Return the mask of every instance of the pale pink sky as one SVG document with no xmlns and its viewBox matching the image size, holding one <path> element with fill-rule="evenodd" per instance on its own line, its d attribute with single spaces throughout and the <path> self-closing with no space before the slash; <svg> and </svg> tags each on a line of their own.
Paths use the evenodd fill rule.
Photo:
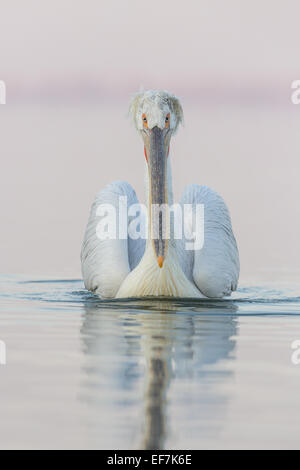
<svg viewBox="0 0 300 470">
<path fill-rule="evenodd" d="M 299 52 L 300 32 L 299 23 L 300 5 L 297 0 L 274 1 L 270 0 L 255 0 L 251 1 L 229 0 L 225 2 L 218 0 L 193 1 L 157 0 L 146 2 L 139 0 L 55 0 L 44 2 L 33 0 L 22 2 L 15 0 L 2 0 L 0 13 L 0 76 L 10 84 L 12 93 L 21 90 L 35 94 L 57 92 L 61 97 L 86 86 L 97 88 L 100 93 L 118 98 L 124 93 L 135 91 L 142 84 L 146 88 L 161 88 L 172 89 L 184 95 L 203 94 L 202 85 L 215 91 L 221 88 L 230 89 L 275 88 L 279 94 L 284 92 L 279 88 L 299 76 Z"/>
</svg>

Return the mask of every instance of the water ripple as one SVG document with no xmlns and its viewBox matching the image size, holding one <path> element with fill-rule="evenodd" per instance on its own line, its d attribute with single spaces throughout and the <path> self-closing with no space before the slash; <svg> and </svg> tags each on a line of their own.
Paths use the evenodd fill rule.
<svg viewBox="0 0 300 470">
<path fill-rule="evenodd" d="M 145 311 L 161 312 L 198 313 L 222 314 L 267 315 L 300 315 L 300 290 L 298 285 L 294 286 L 254 285 L 248 286 L 243 284 L 230 298 L 220 299 L 189 299 L 157 297 L 118 299 L 104 300 L 84 289 L 83 282 L 79 279 L 19 279 L 13 277 L 1 278 L 1 287 L 0 300 L 36 301 L 48 304 L 55 303 L 68 308 L 73 308 L 77 306 L 112 310 Z"/>
</svg>

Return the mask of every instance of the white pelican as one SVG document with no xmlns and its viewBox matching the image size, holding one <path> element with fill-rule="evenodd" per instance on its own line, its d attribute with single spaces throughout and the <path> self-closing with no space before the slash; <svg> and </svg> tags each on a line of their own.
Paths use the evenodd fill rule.
<svg viewBox="0 0 300 470">
<path fill-rule="evenodd" d="M 190 204 L 193 209 L 198 204 L 204 204 L 204 244 L 200 250 L 185 250 L 185 238 L 177 239 L 171 234 L 170 239 L 163 238 L 160 224 L 158 239 L 153 239 L 154 219 L 151 215 L 151 204 L 173 205 L 169 146 L 171 137 L 183 120 L 183 111 L 178 98 L 165 91 L 150 91 L 135 94 L 129 108 L 136 127 L 144 141 L 146 176 L 146 197 L 149 213 L 148 235 L 146 241 L 142 238 L 134 239 L 126 233 L 127 239 L 99 239 L 96 230 L 99 219 L 97 208 L 102 204 L 111 204 L 118 210 L 120 202 L 119 196 L 127 196 L 128 206 L 138 203 L 135 191 L 127 182 L 115 182 L 108 185 L 98 193 L 92 206 L 84 238 L 81 254 L 82 273 L 85 287 L 103 298 L 118 298 L 152 296 L 219 298 L 229 295 L 236 289 L 239 275 L 239 256 L 228 209 L 221 196 L 207 186 L 191 185 L 186 187 L 180 201 L 179 205 Z"/>
</svg>

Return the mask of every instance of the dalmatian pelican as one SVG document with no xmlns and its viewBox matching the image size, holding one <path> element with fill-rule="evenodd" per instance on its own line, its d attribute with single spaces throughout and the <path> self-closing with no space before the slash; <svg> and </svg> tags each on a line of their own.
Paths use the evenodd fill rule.
<svg viewBox="0 0 300 470">
<path fill-rule="evenodd" d="M 239 272 L 239 255 L 228 209 L 223 199 L 218 193 L 206 186 L 194 184 L 186 186 L 178 206 L 190 205 L 192 209 L 201 204 L 204 209 L 203 245 L 201 249 L 187 250 L 185 231 L 181 238 L 174 238 L 174 231 L 170 230 L 168 239 L 161 229 L 162 219 L 151 217 L 151 205 L 162 205 L 171 206 L 173 202 L 170 156 L 169 151 L 171 138 L 183 121 L 183 111 L 179 99 L 166 91 L 156 91 L 150 90 L 133 95 L 129 110 L 136 128 L 144 141 L 146 201 L 149 213 L 147 233 L 146 237 L 131 237 L 129 229 L 124 238 L 106 239 L 98 238 L 97 227 L 99 220 L 97 209 L 100 205 L 109 204 L 115 208 L 117 214 L 120 207 L 120 197 L 126 196 L 128 206 L 138 203 L 135 191 L 127 182 L 114 182 L 106 186 L 98 193 L 92 206 L 81 250 L 81 264 L 84 283 L 86 288 L 104 298 L 126 298 L 152 296 L 207 298 L 220 298 L 230 295 L 237 287 Z M 181 222 L 193 225 L 192 229 L 196 230 L 194 218 Z M 158 225 L 157 236 L 153 237 L 155 225 Z M 128 216 L 128 227 L 132 220 Z"/>
</svg>

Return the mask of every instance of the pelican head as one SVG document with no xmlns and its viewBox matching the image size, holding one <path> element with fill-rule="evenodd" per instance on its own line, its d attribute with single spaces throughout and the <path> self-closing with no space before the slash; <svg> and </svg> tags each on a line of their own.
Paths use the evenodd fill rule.
<svg viewBox="0 0 300 470">
<path fill-rule="evenodd" d="M 168 242 L 167 238 L 163 236 L 163 222 L 158 217 L 154 218 L 152 213 L 151 208 L 155 207 L 165 207 L 169 204 L 168 197 L 168 183 L 167 166 L 171 136 L 177 131 L 179 125 L 183 120 L 183 113 L 181 105 L 178 98 L 171 94 L 165 91 L 154 91 L 150 90 L 134 95 L 130 108 L 130 112 L 133 118 L 135 126 L 142 136 L 144 144 L 144 150 L 148 171 L 149 191 L 148 200 L 150 211 L 150 231 L 154 250 L 159 267 L 162 268 L 168 247 Z M 153 236 L 156 232 L 157 236 Z"/>
</svg>

